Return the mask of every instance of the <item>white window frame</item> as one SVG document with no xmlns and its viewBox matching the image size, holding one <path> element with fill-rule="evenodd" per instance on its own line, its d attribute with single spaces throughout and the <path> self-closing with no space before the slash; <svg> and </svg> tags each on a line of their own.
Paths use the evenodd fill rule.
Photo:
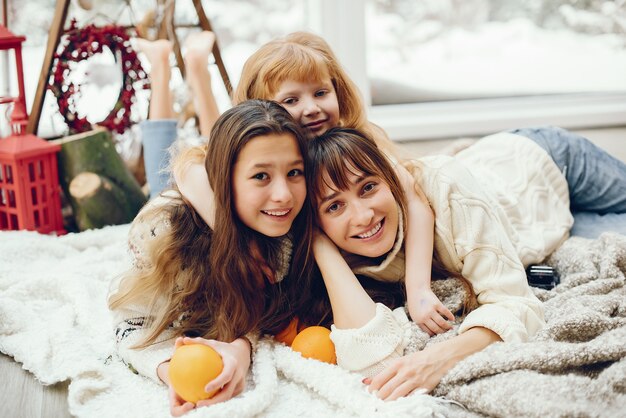
<svg viewBox="0 0 626 418">
<path fill-rule="evenodd" d="M 365 3 L 361 0 L 308 0 L 307 11 L 307 21 L 310 29 L 324 37 L 329 43 L 347 71 L 359 87 L 368 106 L 369 119 L 384 128 L 393 140 L 399 141 L 431 139 L 481 135 L 517 127 L 550 124 L 572 129 L 618 126 L 626 126 L 626 93 L 612 93 L 570 94 L 467 100 L 372 106 L 366 66 Z"/>
</svg>

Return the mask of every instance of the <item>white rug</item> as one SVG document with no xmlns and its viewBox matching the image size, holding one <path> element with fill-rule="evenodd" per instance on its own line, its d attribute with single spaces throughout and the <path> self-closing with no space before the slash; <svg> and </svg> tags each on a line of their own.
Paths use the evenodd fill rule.
<svg viewBox="0 0 626 418">
<path fill-rule="evenodd" d="M 170 417 L 166 389 L 130 371 L 115 355 L 113 325 L 106 303 L 106 297 L 111 279 L 128 268 L 130 262 L 126 244 L 128 224 L 59 237 L 47 236 L 31 232 L 0 232 L 0 351 L 11 356 L 45 385 L 70 380 L 68 400 L 71 414 L 80 417 Z M 284 346 L 264 339 L 254 356 L 254 362 L 250 376 L 251 384 L 242 395 L 227 402 L 190 412 L 189 417 L 253 416 L 276 417 L 315 416 L 380 416 L 409 417 L 450 415 L 450 406 L 431 396 L 416 394 L 398 401 L 385 403 L 366 392 L 360 377 L 333 366 L 304 358 Z"/>
</svg>

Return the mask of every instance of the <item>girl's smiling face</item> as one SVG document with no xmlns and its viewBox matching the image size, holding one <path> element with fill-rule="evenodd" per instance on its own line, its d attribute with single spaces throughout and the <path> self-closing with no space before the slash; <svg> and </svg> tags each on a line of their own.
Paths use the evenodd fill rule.
<svg viewBox="0 0 626 418">
<path fill-rule="evenodd" d="M 282 105 L 305 130 L 308 137 L 312 138 L 322 134 L 331 128 L 338 126 L 340 118 L 339 106 L 335 89 L 329 77 L 313 82 L 308 82 L 289 80 L 282 82 L 272 99 Z"/>
<path fill-rule="evenodd" d="M 341 249 L 347 252 L 367 257 L 379 257 L 390 251 L 395 243 L 399 223 L 398 206 L 389 186 L 378 177 L 365 175 L 354 169 L 348 169 L 347 177 L 349 185 L 345 190 L 339 190 L 335 187 L 328 186 L 332 182 L 326 181 L 317 205 L 317 213 L 320 227 L 333 242 Z M 323 178 L 328 179 L 326 172 Z"/>
<path fill-rule="evenodd" d="M 304 162 L 297 142 L 293 135 L 285 133 L 257 136 L 248 142 L 240 151 L 234 166 L 232 184 L 235 209 L 240 220 L 248 227 L 269 237 L 278 237 L 288 233 L 294 220 L 302 208 L 306 197 L 306 187 L 304 175 Z"/>
</svg>

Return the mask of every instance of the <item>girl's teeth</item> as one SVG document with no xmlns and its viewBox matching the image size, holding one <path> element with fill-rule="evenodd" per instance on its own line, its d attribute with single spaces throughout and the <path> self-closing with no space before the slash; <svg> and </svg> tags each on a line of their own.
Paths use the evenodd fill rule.
<svg viewBox="0 0 626 418">
<path fill-rule="evenodd" d="M 358 235 L 359 238 L 368 238 L 372 236 L 379 231 L 382 225 L 380 221 L 378 224 L 376 224 L 374 228 L 373 228 L 369 231 L 363 234 Z"/>
<path fill-rule="evenodd" d="M 264 213 L 274 216 L 283 216 L 290 212 L 288 211 L 290 210 L 286 210 L 282 211 L 264 211 Z"/>
</svg>

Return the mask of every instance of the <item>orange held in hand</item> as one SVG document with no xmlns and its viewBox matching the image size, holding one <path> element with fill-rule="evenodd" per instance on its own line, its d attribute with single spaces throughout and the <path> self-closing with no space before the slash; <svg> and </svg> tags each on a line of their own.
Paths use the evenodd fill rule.
<svg viewBox="0 0 626 418">
<path fill-rule="evenodd" d="M 169 370 L 170 382 L 175 392 L 183 399 L 190 402 L 195 403 L 201 400 L 211 398 L 218 390 L 207 393 L 204 389 L 207 384 L 214 379 L 222 372 L 223 364 L 221 357 L 215 350 L 208 346 L 201 344 L 180 345 L 175 351 L 170 361 Z"/>
<path fill-rule="evenodd" d="M 287 327 L 273 337 L 278 341 L 290 346 L 295 338 L 298 332 L 298 327 L 299 321 L 297 317 L 294 317 Z"/>
<path fill-rule="evenodd" d="M 300 333 L 299 332 L 293 341 L 291 347 L 293 350 L 301 353 L 303 357 L 315 359 L 332 364 L 336 364 L 335 346 L 330 338 L 330 330 L 324 327 L 318 326 L 304 328 Z"/>
</svg>

